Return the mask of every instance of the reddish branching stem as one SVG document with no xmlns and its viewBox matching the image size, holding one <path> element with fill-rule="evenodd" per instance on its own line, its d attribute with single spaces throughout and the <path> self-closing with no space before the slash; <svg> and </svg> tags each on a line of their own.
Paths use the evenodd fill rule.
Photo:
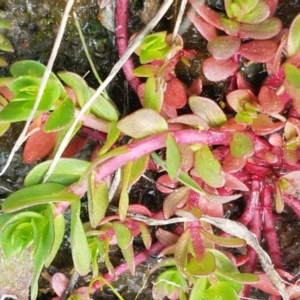
<svg viewBox="0 0 300 300">
<path fill-rule="evenodd" d="M 271 258 L 273 263 L 276 268 L 283 268 L 282 260 L 280 254 L 280 248 L 278 243 L 277 236 L 275 229 L 274 218 L 272 211 L 272 206 L 271 208 L 272 201 L 271 197 L 272 193 L 272 189 L 269 185 L 265 185 L 263 189 L 261 195 L 261 202 L 263 206 L 263 219 L 264 231 L 269 250 L 268 252 Z"/>
<path fill-rule="evenodd" d="M 135 255 L 134 260 L 135 266 L 137 266 L 146 261 L 152 256 L 155 255 L 161 251 L 164 247 L 161 243 L 157 241 L 151 246 L 149 250 L 144 250 L 139 253 Z M 111 282 L 118 277 L 128 271 L 129 271 L 129 268 L 127 263 L 123 263 L 114 268 L 114 274 L 108 273 L 104 274 L 103 277 L 106 281 Z M 98 290 L 104 285 L 100 283 L 102 282 L 96 281 L 91 288 L 91 293 L 93 294 Z"/>
<path fill-rule="evenodd" d="M 116 35 L 116 41 L 118 53 L 120 57 L 124 54 L 128 46 L 128 33 L 127 29 L 128 21 L 129 0 L 118 0 L 117 2 L 115 15 L 116 29 L 115 33 Z M 129 58 L 123 66 L 123 71 L 126 78 L 128 82 L 135 92 L 137 92 L 137 87 L 139 86 L 140 82 L 139 78 L 133 76 L 132 72 L 134 68 L 133 59 Z"/>
</svg>

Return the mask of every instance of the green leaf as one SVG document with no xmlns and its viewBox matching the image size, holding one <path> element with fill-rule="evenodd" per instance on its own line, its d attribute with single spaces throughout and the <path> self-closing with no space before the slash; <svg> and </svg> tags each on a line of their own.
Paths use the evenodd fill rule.
<svg viewBox="0 0 300 300">
<path fill-rule="evenodd" d="M 166 31 L 162 32 L 159 32 L 152 34 L 146 36 L 142 42 L 140 46 L 140 60 L 141 64 L 145 64 L 150 62 L 153 60 L 163 60 L 166 56 L 169 51 L 170 51 L 170 47 L 168 47 L 165 41 L 166 35 Z"/>
<path fill-rule="evenodd" d="M 45 132 L 50 132 L 57 131 L 63 128 L 71 123 L 74 118 L 75 112 L 74 105 L 71 99 L 67 97 L 55 111 L 51 113 L 45 124 L 43 128 Z"/>
<path fill-rule="evenodd" d="M 147 77 L 156 76 L 158 71 L 158 68 L 156 66 L 150 65 L 141 65 L 133 70 L 132 74 L 135 76 L 140 77 Z"/>
<path fill-rule="evenodd" d="M 236 292 L 229 283 L 225 282 L 218 282 L 218 283 L 211 285 L 208 289 L 203 292 L 203 296 L 204 295 L 206 300 L 238 300 L 239 298 L 237 293 Z"/>
<path fill-rule="evenodd" d="M 148 228 L 144 223 L 140 222 L 139 225 L 141 233 L 141 236 L 145 247 L 148 251 L 150 249 L 152 242 L 152 240 L 150 232 Z"/>
<path fill-rule="evenodd" d="M 249 273 L 230 273 L 222 272 L 219 270 L 215 272 L 218 274 L 220 274 L 229 279 L 235 281 L 245 284 L 250 284 L 258 281 L 259 279 L 258 275 Z"/>
<path fill-rule="evenodd" d="M 25 60 L 21 61 L 18 61 L 11 65 L 10 69 L 10 73 L 15 77 L 27 76 L 36 77 L 40 78 L 43 77 L 46 67 L 42 64 L 36 61 L 30 60 Z M 60 92 L 60 97 L 61 99 L 66 98 L 67 94 L 63 86 L 54 73 L 51 72 L 49 79 L 55 80 L 56 84 L 59 88 Z"/>
<path fill-rule="evenodd" d="M 76 74 L 71 72 L 58 72 L 58 77 L 62 79 L 75 93 L 77 101 L 80 107 L 82 107 L 87 103 L 91 96 L 91 92 L 86 82 L 83 78 Z"/>
<path fill-rule="evenodd" d="M 208 98 L 196 96 L 191 96 L 188 101 L 191 109 L 194 114 L 199 116 L 200 117 L 211 127 L 219 127 L 224 124 L 227 120 L 227 119 L 222 109 L 212 100 Z"/>
<path fill-rule="evenodd" d="M 0 35 L 0 50 L 7 52 L 13 52 L 14 50 L 12 45 L 8 39 L 1 34 Z"/>
<path fill-rule="evenodd" d="M 145 87 L 143 107 L 146 108 L 152 109 L 158 112 L 160 112 L 162 106 L 163 100 L 163 90 L 162 86 L 158 81 L 156 77 L 152 76 L 147 79 Z"/>
<path fill-rule="evenodd" d="M 38 282 L 40 275 L 53 243 L 54 235 L 54 231 L 51 206 L 49 205 L 46 212 L 47 222 L 39 223 L 38 230 L 39 242 L 34 252 L 33 258 L 34 268 L 33 267 L 34 272 L 31 284 L 31 300 L 35 300 L 37 298 L 38 288 Z"/>
<path fill-rule="evenodd" d="M 299 34 L 300 30 L 300 14 L 298 14 L 294 19 L 289 29 L 288 39 L 287 42 L 287 48 L 288 56 L 290 57 L 294 55 L 299 51 L 300 47 L 300 38 Z"/>
<path fill-rule="evenodd" d="M 203 295 L 203 293 L 207 288 L 209 283 L 207 277 L 200 277 L 196 280 L 198 281 L 193 285 L 190 295 L 189 300 L 206 300 Z"/>
<path fill-rule="evenodd" d="M 122 169 L 122 187 L 119 202 L 119 212 L 120 220 L 123 222 L 125 219 L 127 215 L 127 213 L 129 202 L 129 192 L 128 194 L 129 188 L 129 182 L 131 170 L 133 162 L 134 161 L 129 161 Z"/>
<path fill-rule="evenodd" d="M 53 221 L 54 231 L 54 239 L 53 243 L 51 247 L 51 250 L 45 262 L 45 266 L 48 267 L 49 267 L 56 255 L 62 243 L 64 235 L 65 225 L 65 220 L 63 214 L 60 214 L 56 216 Z"/>
<path fill-rule="evenodd" d="M 195 165 L 197 172 L 201 178 L 204 182 L 212 187 L 219 188 L 223 186 L 225 182 L 225 177 L 222 171 L 222 167 L 218 160 L 214 157 L 213 153 L 212 153 L 207 145 L 202 145 L 201 148 L 196 151 L 195 152 Z"/>
<path fill-rule="evenodd" d="M 0 112 L 0 116 L 1 122 L 14 122 L 23 121 L 27 120 L 27 119 L 31 112 L 31 110 L 34 104 L 34 102 L 32 102 L 32 107 L 28 107 L 25 102 L 21 101 L 23 102 L 9 102 Z"/>
<path fill-rule="evenodd" d="M 173 135 L 169 133 L 167 137 L 166 148 L 166 165 L 168 172 L 169 175 L 171 179 L 174 179 L 178 173 L 181 161 L 181 157 L 180 152 L 175 139 Z"/>
<path fill-rule="evenodd" d="M 121 251 L 126 262 L 130 271 L 133 276 L 135 275 L 135 267 L 134 256 L 133 245 L 130 245 L 130 246 L 124 249 L 121 249 Z"/>
<path fill-rule="evenodd" d="M 129 180 L 128 185 L 131 186 L 137 182 L 141 177 L 147 168 L 148 166 L 149 158 L 149 154 L 146 154 L 133 161 L 133 163 L 131 167 Z"/>
<path fill-rule="evenodd" d="M 125 249 L 129 247 L 132 243 L 132 234 L 129 228 L 126 226 L 120 223 L 116 222 L 113 223 L 113 228 L 114 228 L 117 241 L 118 245 L 121 249 Z"/>
<path fill-rule="evenodd" d="M 203 235 L 210 240 L 219 245 L 229 247 L 239 247 L 244 246 L 246 245 L 246 241 L 244 239 L 236 238 L 227 238 L 219 236 L 212 234 L 205 230 L 201 230 L 201 234 Z"/>
<path fill-rule="evenodd" d="M 245 11 L 244 10 L 243 15 L 240 22 L 253 24 L 259 23 L 265 20 L 269 17 L 270 13 L 270 11 L 269 6 L 264 2 L 266 1 L 259 1 L 255 7 L 250 11 L 251 10 Z"/>
<path fill-rule="evenodd" d="M 123 133 L 136 139 L 138 139 L 157 133 L 167 131 L 168 127 L 168 124 L 164 118 L 154 110 L 145 108 L 138 110 L 119 121 L 117 126 Z"/>
<path fill-rule="evenodd" d="M 79 199 L 71 204 L 71 249 L 74 266 L 77 272 L 82 276 L 87 275 L 90 269 L 90 265 L 89 248 L 87 240 L 80 217 L 80 209 L 81 203 Z"/>
<path fill-rule="evenodd" d="M 180 290 L 181 291 L 187 292 L 189 288 L 186 280 L 181 273 L 177 270 L 172 268 L 167 270 L 163 272 L 157 277 L 153 287 L 153 292 L 156 296 L 155 299 L 162 299 L 166 296 L 171 295 L 174 293 L 179 294 Z"/>
<path fill-rule="evenodd" d="M 100 221 L 104 218 L 109 202 L 109 193 L 108 188 L 106 182 L 96 183 L 95 184 L 94 177 L 94 172 L 92 172 L 88 180 L 88 209 L 90 222 L 92 227 L 95 228 L 99 225 Z"/>
<path fill-rule="evenodd" d="M 91 112 L 98 117 L 104 120 L 111 121 L 118 121 L 119 117 L 119 112 L 116 106 L 112 100 L 105 96 L 101 95 L 96 98 L 96 99 L 91 107 Z M 91 96 L 94 95 L 95 92 L 96 91 L 90 88 Z"/>
<path fill-rule="evenodd" d="M 66 187 L 63 185 L 55 183 L 44 183 L 42 184 L 34 185 L 20 189 L 7 197 L 2 205 L 2 209 L 4 213 L 20 210 L 32 206 L 45 203 L 54 202 L 61 202 L 65 201 L 69 202 L 73 202 L 78 200 L 78 196 L 70 192 L 66 191 Z"/>
<path fill-rule="evenodd" d="M 176 244 L 176 246 L 174 256 L 177 268 L 180 273 L 185 274 L 186 274 L 185 270 L 186 270 L 188 258 L 188 246 L 190 239 L 190 231 L 187 229 L 179 238 Z"/>
<path fill-rule="evenodd" d="M 58 162 L 53 172 L 46 181 L 48 182 L 59 183 L 67 186 L 79 180 L 83 172 L 85 172 L 91 163 L 87 161 L 77 159 L 69 158 L 61 158 Z M 48 160 L 37 165 L 29 172 L 25 178 L 24 183 L 25 186 L 29 186 L 41 183 L 49 167 L 53 160 Z"/>
<path fill-rule="evenodd" d="M 230 143 L 230 151 L 233 156 L 239 158 L 243 158 L 248 157 L 252 155 L 254 151 L 254 144 L 252 140 L 247 134 L 239 132 L 235 132 L 232 137 L 232 141 Z"/>
<path fill-rule="evenodd" d="M 104 144 L 100 150 L 98 156 L 102 155 L 108 151 L 115 143 L 118 139 L 120 135 L 120 131 L 117 127 L 117 122 L 111 122 L 109 126 L 109 129 L 108 134 L 106 140 Z"/>
<path fill-rule="evenodd" d="M 285 78 L 288 83 L 298 88 L 300 88 L 300 71 L 298 68 L 291 64 L 288 63 L 284 65 L 285 73 L 286 78 Z"/>
<path fill-rule="evenodd" d="M 202 259 L 198 259 L 195 257 L 191 258 L 186 267 L 186 271 L 194 275 L 199 276 L 208 275 L 215 271 L 216 265 L 214 255 L 210 252 L 206 251 L 201 258 Z"/>
</svg>

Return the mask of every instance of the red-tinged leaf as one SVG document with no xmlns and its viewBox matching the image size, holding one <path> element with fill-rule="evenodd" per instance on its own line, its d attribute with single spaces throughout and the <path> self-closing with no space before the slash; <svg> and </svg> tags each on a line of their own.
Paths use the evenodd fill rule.
<svg viewBox="0 0 300 300">
<path fill-rule="evenodd" d="M 272 40 L 265 40 L 261 41 L 259 40 L 255 40 L 241 45 L 239 51 L 238 51 L 240 55 L 249 60 L 255 62 L 263 63 L 267 62 L 273 58 L 276 52 L 278 44 Z"/>
<path fill-rule="evenodd" d="M 63 293 L 67 287 L 69 283 L 69 279 L 62 273 L 58 273 L 60 272 L 53 274 L 51 281 L 51 285 L 53 289 L 58 296 L 62 296 Z"/>
<path fill-rule="evenodd" d="M 223 204 L 219 203 L 215 203 L 209 202 L 201 195 L 193 191 L 191 191 L 189 201 L 193 201 L 195 203 L 199 206 L 201 210 L 204 215 L 208 215 L 210 216 L 223 218 Z"/>
<path fill-rule="evenodd" d="M 226 60 L 233 56 L 238 50 L 241 44 L 241 40 L 237 37 L 231 36 L 227 36 L 223 35 L 225 36 L 218 36 L 216 37 L 212 40 L 208 42 L 207 47 L 208 50 L 213 57 L 217 60 Z"/>
<path fill-rule="evenodd" d="M 270 16 L 271 18 L 274 14 L 278 6 L 278 0 L 265 0 L 265 3 L 269 6 L 270 12 Z"/>
<path fill-rule="evenodd" d="M 260 114 L 254 119 L 252 124 L 251 127 L 255 134 L 260 135 L 265 135 L 270 134 L 279 130 L 284 127 L 285 124 L 282 122 L 272 122 L 270 118 L 266 115 L 264 114 Z"/>
<path fill-rule="evenodd" d="M 247 128 L 247 124 L 241 123 L 237 123 L 237 121 L 233 118 L 230 119 L 225 123 L 221 126 L 221 129 L 233 131 L 242 131 L 246 129 Z"/>
<path fill-rule="evenodd" d="M 172 118 L 176 118 L 178 116 L 176 108 L 172 107 L 168 105 L 164 102 L 162 107 L 161 114 L 163 117 L 167 119 Z"/>
<path fill-rule="evenodd" d="M 209 128 L 208 124 L 200 117 L 196 115 L 192 114 L 185 114 L 178 117 L 171 119 L 168 120 L 168 123 L 178 123 L 187 125 L 200 130 L 205 130 Z"/>
<path fill-rule="evenodd" d="M 140 214 L 150 217 L 152 217 L 152 213 L 149 210 L 149 209 L 142 205 L 138 204 L 132 204 L 128 206 L 128 212 L 133 213 Z"/>
<path fill-rule="evenodd" d="M 128 135 L 136 139 L 138 139 L 157 133 L 165 131 L 168 129 L 168 125 L 164 118 L 154 110 L 150 109 L 140 109 L 129 115 L 118 122 L 117 128 L 127 135 Z"/>
<path fill-rule="evenodd" d="M 41 129 L 31 135 L 28 139 L 25 146 L 23 153 L 23 159 L 25 163 L 32 163 L 39 159 L 41 159 L 45 157 L 54 149 L 56 138 L 56 133 L 46 133 Z"/>
<path fill-rule="evenodd" d="M 178 145 L 179 150 L 181 155 L 181 162 L 180 167 L 179 169 L 183 172 L 187 172 L 193 167 L 194 163 L 194 154 L 192 150 L 189 146 L 190 145 Z"/>
<path fill-rule="evenodd" d="M 88 142 L 88 138 L 79 135 L 75 135 L 70 142 L 64 151 L 62 155 L 62 157 L 69 158 L 73 157 L 81 151 L 85 146 Z"/>
<path fill-rule="evenodd" d="M 231 173 L 237 172 L 241 170 L 245 166 L 246 162 L 246 158 L 238 158 L 229 153 L 229 156 L 228 154 L 223 162 L 223 171 L 225 171 Z"/>
<path fill-rule="evenodd" d="M 188 11 L 187 14 L 188 17 L 195 27 L 199 32 L 206 40 L 210 41 L 217 36 L 217 32 L 215 27 L 210 24 L 201 17 L 192 11 Z"/>
<path fill-rule="evenodd" d="M 167 196 L 164 200 L 163 205 L 163 210 L 165 218 L 168 219 L 172 216 L 175 210 L 184 206 L 187 200 L 190 190 L 190 188 L 189 188 L 185 186 L 179 188 L 175 191 Z"/>
<path fill-rule="evenodd" d="M 176 78 L 172 78 L 171 80 L 167 82 L 166 89 L 164 93 L 164 100 L 166 103 L 168 105 L 175 108 L 180 108 L 184 107 L 187 101 L 187 94 L 182 82 Z"/>
<path fill-rule="evenodd" d="M 258 40 L 262 40 L 269 39 L 273 37 L 279 33 L 282 27 L 282 23 L 281 20 L 275 17 L 271 17 L 273 18 L 269 18 L 264 21 L 260 23 L 256 23 L 252 24 L 241 23 L 239 29 L 239 36 L 243 38 L 250 38 Z"/>
<path fill-rule="evenodd" d="M 243 23 L 251 23 L 249 24 L 257 23 L 261 22 L 265 20 L 269 17 L 270 13 L 269 6 L 263 1 L 259 1 L 253 10 L 243 16 L 240 21 Z"/>
<path fill-rule="evenodd" d="M 220 81 L 224 80 L 233 75 L 237 71 L 238 67 L 238 63 L 232 59 L 224 60 L 217 60 L 212 57 L 205 59 L 202 64 L 203 72 L 206 78 L 211 81 L 214 82 Z"/>
<path fill-rule="evenodd" d="M 217 204 L 224 204 L 235 200 L 241 197 L 243 195 L 241 194 L 235 194 L 228 196 L 222 196 L 214 194 L 206 193 L 206 194 L 202 196 L 210 203 Z"/>
<path fill-rule="evenodd" d="M 156 230 L 155 235 L 159 242 L 161 243 L 165 246 L 167 246 L 175 244 L 178 240 L 179 236 L 171 232 L 165 230 L 161 228 L 158 228 L 158 230 Z"/>
<path fill-rule="evenodd" d="M 277 95 L 275 91 L 265 86 L 262 86 L 260 90 L 258 97 L 258 100 L 262 109 L 266 114 L 271 114 L 280 113 L 284 108 L 284 104 L 280 97 Z"/>
<path fill-rule="evenodd" d="M 241 89 L 233 91 L 226 95 L 227 102 L 232 109 L 236 112 L 241 112 L 247 110 L 247 109 L 244 104 L 248 104 L 248 108 L 250 104 L 250 106 L 253 107 L 257 106 L 257 103 L 255 95 L 249 90 L 243 90 Z"/>
<path fill-rule="evenodd" d="M 232 189 L 242 191 L 249 191 L 249 188 L 241 181 L 233 175 L 229 174 L 231 173 L 224 172 L 225 176 L 225 183 L 224 188 L 228 189 Z"/>
<path fill-rule="evenodd" d="M 189 93 L 193 95 L 193 94 L 196 95 L 200 95 L 202 92 L 203 83 L 201 78 L 196 78 L 192 83 L 190 87 L 189 88 Z"/>
<path fill-rule="evenodd" d="M 189 2 L 200 16 L 207 22 L 214 27 L 218 29 L 223 30 L 224 29 L 220 22 L 221 17 L 218 13 L 211 9 L 202 2 L 202 3 L 196 0 L 189 0 Z"/>
<path fill-rule="evenodd" d="M 293 21 L 290 27 L 288 36 L 287 47 L 288 55 L 291 56 L 295 55 L 299 50 L 300 48 L 300 39 L 299 35 L 300 27 L 300 15 L 299 13 Z"/>
<path fill-rule="evenodd" d="M 177 187 L 179 182 L 178 181 L 177 179 L 171 179 L 168 174 L 164 174 L 159 177 L 156 182 L 156 186 L 157 190 L 158 190 L 162 193 L 164 193 L 168 194 L 173 192 L 176 187 Z M 171 188 L 168 188 L 169 187 Z"/>
<path fill-rule="evenodd" d="M 191 109 L 194 114 L 199 116 L 200 117 L 211 127 L 219 127 L 226 122 L 227 118 L 223 111 L 218 105 L 216 102 L 208 98 L 196 96 L 191 96 L 189 99 L 189 105 Z"/>
<path fill-rule="evenodd" d="M 251 287 L 252 286 L 256 288 L 260 289 L 260 290 L 272 295 L 280 295 L 278 291 L 274 286 L 267 275 L 264 273 L 260 274 L 257 274 L 259 278 L 259 281 L 251 283 Z"/>
</svg>

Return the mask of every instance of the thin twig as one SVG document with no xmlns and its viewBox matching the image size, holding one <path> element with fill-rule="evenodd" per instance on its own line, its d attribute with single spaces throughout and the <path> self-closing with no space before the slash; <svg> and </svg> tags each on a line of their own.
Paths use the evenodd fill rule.
<svg viewBox="0 0 300 300">
<path fill-rule="evenodd" d="M 180 6 L 180 7 L 176 21 L 173 32 L 172 37 L 172 42 L 174 43 L 175 40 L 177 35 L 178 35 L 179 28 L 182 22 L 183 17 L 185 9 L 187 4 L 187 0 L 182 0 Z"/>
<path fill-rule="evenodd" d="M 82 32 L 79 21 L 78 22 L 77 14 L 74 12 L 73 11 L 73 15 L 75 22 L 75 23 L 82 45 L 83 48 L 86 56 L 90 65 L 92 70 L 95 77 L 99 83 L 100 84 L 102 84 L 102 81 L 97 71 L 94 63 L 92 59 L 88 50 L 87 43 L 86 45 L 85 39 Z"/>
<path fill-rule="evenodd" d="M 172 3 L 173 0 L 165 0 L 161 6 L 156 16 L 150 22 L 136 37 L 129 45 L 128 48 L 124 54 L 115 65 L 108 76 L 103 82 L 92 97 L 89 100 L 82 108 L 80 112 L 75 119 L 69 130 L 66 134 L 59 147 L 47 172 L 44 178 L 44 182 L 47 180 L 54 170 L 56 165 L 68 143 L 80 119 L 84 114 L 92 105 L 94 102 L 101 94 L 108 85 L 111 82 L 123 65 L 141 43 L 143 39 L 157 24 L 166 12 Z"/>
<path fill-rule="evenodd" d="M 0 176 L 3 175 L 9 166 L 15 154 L 21 146 L 24 141 L 24 138 L 32 120 L 34 117 L 41 100 L 53 67 L 61 42 L 64 33 L 68 18 L 70 12 L 74 2 L 74 0 L 68 0 L 61 22 L 55 42 L 50 56 L 48 64 L 42 79 L 34 105 L 28 118 L 26 122 L 23 130 L 17 140 L 12 150 L 4 167 L 0 173 Z"/>
</svg>

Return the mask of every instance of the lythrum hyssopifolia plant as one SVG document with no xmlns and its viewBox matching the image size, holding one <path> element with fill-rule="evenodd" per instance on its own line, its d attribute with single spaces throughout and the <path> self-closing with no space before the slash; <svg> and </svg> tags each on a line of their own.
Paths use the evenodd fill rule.
<svg viewBox="0 0 300 300">
<path fill-rule="evenodd" d="M 7 261 L 29 249 L 32 256 L 31 299 L 36 299 L 38 292 L 38 278 L 44 266 L 50 266 L 64 238 L 66 212 L 70 210 L 70 243 L 75 272 L 81 276 L 91 274 L 93 279 L 89 287 L 76 291 L 72 297 L 84 299 L 128 270 L 134 276 L 137 265 L 156 255 L 162 258 L 149 272 L 160 271 L 153 283 L 153 299 L 237 299 L 248 297 L 251 286 L 270 294 L 275 299 L 293 299 L 300 296 L 300 291 L 294 275 L 285 270 L 275 227 L 276 217 L 288 206 L 300 217 L 299 193 L 300 189 L 300 165 L 299 160 L 300 116 L 300 38 L 300 15 L 295 18 L 289 29 L 283 29 L 280 20 L 273 16 L 277 5 L 277 1 L 225 1 L 222 14 L 207 7 L 204 1 L 191 1 L 186 15 L 207 41 L 206 59 L 202 62 L 201 71 L 205 77 L 195 78 L 188 84 L 177 78 L 176 67 L 181 64 L 189 68 L 200 49 L 185 49 L 184 40 L 165 31 L 148 34 L 138 41 L 134 50 L 141 64 L 135 68 L 125 59 L 124 73 L 139 97 L 141 108 L 122 118 L 114 103 L 104 87 L 99 95 L 77 74 L 65 71 L 50 74 L 31 123 L 25 134 L 23 156 L 25 163 L 39 162 L 26 176 L 23 187 L 9 195 L 2 204 L 0 219 L 0 258 Z M 13 122 L 27 121 L 36 102 L 47 68 L 38 62 L 27 60 L 10 65 L 11 77 L 0 79 L 0 131 L 3 135 Z M 130 200 L 130 190 L 148 170 L 156 179 L 156 188 L 164 197 L 161 210 L 134 203 Z M 265 66 L 266 79 L 258 87 L 252 87 L 239 71 L 254 63 Z M 208 81 L 225 81 L 223 108 L 215 100 L 202 96 L 203 85 Z M 224 204 L 233 203 L 238 199 L 246 204 L 238 219 L 233 221 L 225 218 Z M 72 157 L 83 148 L 89 138 L 99 142 L 89 162 Z M 53 288 L 60 298 L 69 282 L 63 274 L 57 273 L 52 280 Z M 111 261 L 110 245 L 117 245 L 126 261 L 115 267 Z M 81 203 L 85 199 L 88 207 L 88 222 L 84 223 L 80 220 Z M 116 28 L 123 21 L 120 7 L 128 8 L 124 0 L 116 12 Z M 135 253 L 134 243 L 139 236 L 145 249 Z M 99 274 L 99 263 L 106 267 L 107 273 Z M 128 55 L 123 46 L 119 44 L 120 55 Z M 263 235 L 267 241 L 264 250 L 260 245 Z M 113 197 L 117 205 L 109 205 Z M 155 226 L 155 237 L 152 233 L 151 226 Z M 64 151 L 58 155 L 62 146 Z"/>
</svg>

